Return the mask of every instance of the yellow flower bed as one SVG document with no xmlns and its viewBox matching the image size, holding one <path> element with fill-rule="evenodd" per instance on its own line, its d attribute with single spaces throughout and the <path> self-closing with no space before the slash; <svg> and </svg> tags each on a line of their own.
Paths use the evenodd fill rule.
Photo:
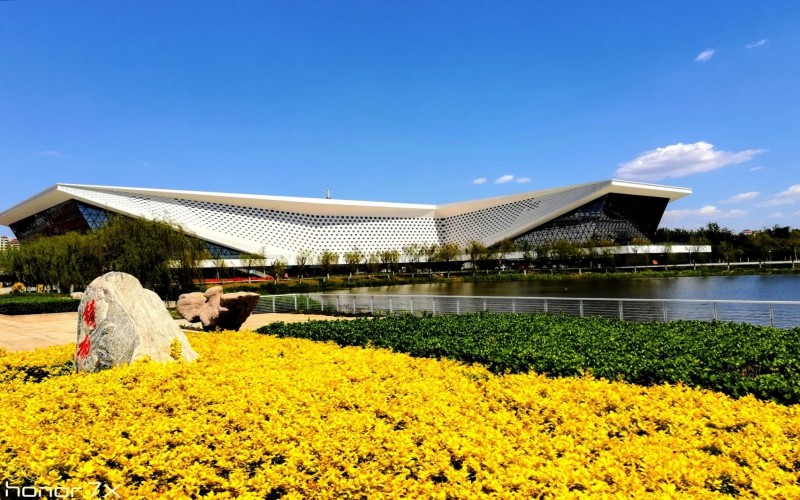
<svg viewBox="0 0 800 500">
<path fill-rule="evenodd" d="M 552 380 L 535 374 L 494 376 L 481 367 L 410 357 L 381 350 L 346 348 L 300 340 L 228 332 L 221 334 L 188 334 L 201 359 L 192 365 L 142 363 L 94 374 L 64 374 L 59 367 L 41 383 L 25 382 L 18 366 L 62 366 L 74 352 L 74 345 L 26 353 L 0 353 L 0 477 L 29 491 L 71 487 L 77 496 L 89 497 L 100 482 L 100 495 L 108 487 L 123 498 L 180 498 L 203 495 L 236 498 L 338 498 L 342 497 L 497 498 L 566 497 L 720 497 L 729 494 L 767 498 L 800 498 L 800 415 L 797 407 L 784 407 L 747 397 L 736 401 L 718 394 L 679 386 L 642 387 L 583 378 Z"/>
</svg>

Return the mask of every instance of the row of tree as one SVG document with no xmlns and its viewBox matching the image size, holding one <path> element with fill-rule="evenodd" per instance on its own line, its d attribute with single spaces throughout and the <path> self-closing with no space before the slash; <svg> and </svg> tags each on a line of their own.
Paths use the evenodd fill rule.
<svg viewBox="0 0 800 500">
<path fill-rule="evenodd" d="M 153 221 L 115 216 L 106 225 L 88 234 L 73 233 L 27 241 L 16 251 L 0 252 L 0 271 L 21 282 L 46 284 L 63 291 L 75 288 L 82 289 L 97 276 L 109 271 L 122 271 L 134 275 L 147 287 L 165 297 L 174 296 L 177 291 L 190 288 L 195 281 L 203 278 L 199 263 L 203 261 L 213 261 L 217 278 L 224 278 L 231 269 L 227 260 L 210 254 L 206 243 L 186 233 L 177 225 L 164 221 Z M 462 248 L 453 243 L 425 245 L 413 242 L 401 248 L 366 253 L 356 248 L 342 254 L 327 249 L 315 254 L 309 250 L 301 250 L 295 255 L 298 275 L 305 276 L 311 267 L 330 275 L 343 267 L 354 274 L 364 266 L 369 273 L 397 271 L 401 263 L 413 274 L 424 266 L 448 273 L 465 259 L 473 272 L 490 267 L 502 267 L 509 253 L 518 252 L 524 266 L 598 265 L 611 266 L 616 265 L 615 243 L 609 240 L 590 240 L 586 242 L 554 241 L 535 245 L 525 239 L 517 243 L 508 239 L 488 247 L 474 240 Z M 659 229 L 652 243 L 664 248 L 659 253 L 665 264 L 670 261 L 672 244 L 688 245 L 691 262 L 706 260 L 733 262 L 737 260 L 796 260 L 800 239 L 800 230 L 778 226 L 749 234 L 737 234 L 712 222 L 697 230 Z M 269 260 L 264 254 L 247 253 L 239 257 L 249 277 L 254 269 L 261 268 L 279 280 L 288 269 L 288 262 L 282 258 Z M 651 263 L 648 253 L 637 254 L 636 248 L 651 244 L 650 240 L 633 238 L 634 253 L 626 263 L 636 265 Z M 705 245 L 711 245 L 712 253 L 706 257 L 698 250 Z"/>
<path fill-rule="evenodd" d="M 734 232 L 715 223 L 695 230 L 677 229 L 659 229 L 652 241 L 645 238 L 633 238 L 630 243 L 632 253 L 621 257 L 615 253 L 616 242 L 592 239 L 582 242 L 570 241 L 562 239 L 535 244 L 523 239 L 517 243 L 508 238 L 488 247 L 474 240 L 462 248 L 453 243 L 426 245 L 415 243 L 404 246 L 401 251 L 387 250 L 366 254 L 356 248 L 341 255 L 347 269 L 355 273 L 362 264 L 373 274 L 381 266 L 389 272 L 396 270 L 401 260 L 414 272 L 422 263 L 435 264 L 448 271 L 457 259 L 466 260 L 473 272 L 491 266 L 502 267 L 507 256 L 516 252 L 520 254 L 522 265 L 556 266 L 573 265 L 594 267 L 595 265 L 614 266 L 619 263 L 634 266 L 651 264 L 655 254 L 664 266 L 676 259 L 672 246 L 681 245 L 688 247 L 688 262 L 694 264 L 710 261 L 733 262 L 739 260 L 763 261 L 776 260 L 796 261 L 800 240 L 800 229 L 777 226 L 748 234 Z M 303 275 L 307 266 L 316 264 L 329 274 L 339 266 L 340 254 L 325 249 L 316 257 L 306 250 L 297 254 L 297 263 Z M 654 252 L 643 249 L 654 246 L 658 250 Z M 703 252 L 704 247 L 711 246 L 711 253 Z"/>
</svg>

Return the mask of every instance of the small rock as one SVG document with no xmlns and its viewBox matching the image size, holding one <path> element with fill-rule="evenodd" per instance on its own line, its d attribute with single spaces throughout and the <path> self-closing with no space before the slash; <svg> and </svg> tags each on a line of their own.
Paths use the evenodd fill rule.
<svg viewBox="0 0 800 500">
<path fill-rule="evenodd" d="M 253 311 L 259 300 L 259 295 L 251 292 L 242 292 L 223 294 L 222 286 L 215 286 L 208 289 L 205 293 L 196 292 L 179 295 L 176 305 L 176 310 L 188 321 L 193 323 L 202 322 L 204 331 L 225 330 L 233 330 L 237 331 Z"/>
</svg>

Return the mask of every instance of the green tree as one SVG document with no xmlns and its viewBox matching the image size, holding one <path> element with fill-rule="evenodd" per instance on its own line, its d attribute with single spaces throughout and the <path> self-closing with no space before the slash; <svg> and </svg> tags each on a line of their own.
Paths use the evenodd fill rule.
<svg viewBox="0 0 800 500">
<path fill-rule="evenodd" d="M 791 231 L 788 240 L 788 245 L 791 251 L 792 268 L 794 268 L 797 260 L 797 251 L 800 246 L 800 229 L 795 229 Z"/>
<path fill-rule="evenodd" d="M 396 266 L 399 261 L 400 256 L 400 252 L 395 249 L 387 249 L 379 252 L 380 259 L 383 265 L 386 266 L 387 272 L 392 273 Z"/>
<path fill-rule="evenodd" d="M 288 264 L 286 260 L 280 257 L 274 259 L 271 266 L 273 274 L 275 278 L 276 283 L 280 281 L 281 277 L 285 274 Z"/>
<path fill-rule="evenodd" d="M 460 250 L 457 244 L 453 243 L 443 243 L 438 249 L 436 260 L 445 264 L 446 271 L 448 278 L 450 275 L 450 263 L 460 254 Z"/>
<path fill-rule="evenodd" d="M 407 258 L 408 265 L 412 272 L 412 277 L 415 270 L 418 264 L 422 258 L 425 254 L 425 247 L 418 243 L 411 243 L 403 246 L 402 249 L 403 253 Z"/>
<path fill-rule="evenodd" d="M 775 239 L 766 231 L 760 231 L 752 237 L 752 241 L 756 249 L 760 265 L 765 261 L 772 260 L 772 253 L 776 250 L 777 246 Z"/>
<path fill-rule="evenodd" d="M 168 222 L 115 216 L 110 218 L 107 224 L 92 233 L 84 234 L 75 232 L 51 237 L 42 237 L 24 243 L 19 251 L 11 254 L 11 272 L 30 284 L 44 284 L 61 290 L 77 286 L 84 287 L 96 277 L 108 271 L 119 271 L 133 275 L 147 288 L 155 291 L 164 298 L 173 296 L 176 290 L 192 284 L 193 280 L 199 277 L 199 262 L 208 258 L 207 244 L 186 233 L 178 226 Z"/>
<path fill-rule="evenodd" d="M 346 264 L 351 273 L 357 273 L 358 269 L 358 265 L 364 260 L 364 253 L 359 250 L 356 246 L 350 251 L 344 253 L 343 257 Z"/>
<path fill-rule="evenodd" d="M 339 255 L 338 253 L 328 250 L 323 250 L 318 258 L 318 264 L 323 268 L 325 272 L 327 277 L 329 278 L 332 271 L 335 266 L 338 265 Z"/>
<path fill-rule="evenodd" d="M 425 246 L 423 250 L 427 262 L 430 263 L 436 261 L 439 250 L 439 245 L 435 243 Z"/>
<path fill-rule="evenodd" d="M 718 252 L 723 258 L 727 264 L 727 269 L 730 270 L 730 265 L 731 261 L 735 259 L 740 252 L 732 243 L 727 241 L 722 241 L 718 246 Z"/>
<path fill-rule="evenodd" d="M 649 239 L 640 237 L 634 237 L 631 241 L 631 251 L 634 256 L 634 272 L 637 272 L 637 264 L 640 262 L 639 255 L 641 255 L 644 265 L 646 266 L 649 260 L 649 256 L 648 247 L 651 243 Z"/>
<path fill-rule="evenodd" d="M 296 262 L 299 268 L 301 278 L 305 277 L 305 269 L 309 262 L 310 262 L 313 255 L 311 251 L 306 249 L 299 249 L 296 255 Z"/>
<path fill-rule="evenodd" d="M 494 250 L 497 256 L 498 260 L 498 266 L 502 269 L 504 262 L 503 262 L 507 255 L 515 251 L 516 247 L 515 243 L 510 239 L 506 238 L 501 240 L 494 246 Z"/>
<path fill-rule="evenodd" d="M 480 242 L 476 240 L 472 240 L 465 248 L 464 250 L 472 266 L 473 275 L 477 274 L 478 266 L 479 262 L 484 258 L 487 253 L 487 247 Z"/>
<path fill-rule="evenodd" d="M 378 271 L 380 263 L 380 256 L 378 252 L 372 252 L 367 256 L 366 261 L 367 267 L 371 275 L 372 274 L 376 274 Z"/>
<path fill-rule="evenodd" d="M 672 259 L 674 254 L 673 243 L 664 243 L 660 246 L 664 255 L 664 269 L 668 271 L 668 266 Z"/>
<path fill-rule="evenodd" d="M 217 280 L 221 280 L 221 282 L 224 286 L 228 271 L 228 265 L 227 260 L 220 256 L 213 259 L 213 262 L 215 267 Z"/>
<path fill-rule="evenodd" d="M 519 244 L 519 249 L 522 253 L 523 262 L 527 266 L 533 261 L 534 257 L 534 249 L 533 245 L 530 241 L 526 239 L 522 239 Z"/>
<path fill-rule="evenodd" d="M 702 257 L 701 251 L 703 247 L 711 245 L 710 240 L 703 236 L 697 235 L 690 236 L 688 248 L 690 253 L 690 259 L 694 270 L 696 270 L 697 263 Z"/>
<path fill-rule="evenodd" d="M 245 267 L 247 275 L 248 283 L 252 282 L 251 277 L 253 268 L 262 265 L 264 257 L 259 254 L 253 253 L 245 253 L 241 255 L 241 260 Z"/>
</svg>

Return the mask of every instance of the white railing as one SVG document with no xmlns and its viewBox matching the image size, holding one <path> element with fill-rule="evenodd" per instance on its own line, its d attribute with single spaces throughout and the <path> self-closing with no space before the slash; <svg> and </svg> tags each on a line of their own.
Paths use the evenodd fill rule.
<svg viewBox="0 0 800 500">
<path fill-rule="evenodd" d="M 697 320 L 706 321 L 725 321 L 775 326 L 781 328 L 791 328 L 800 326 L 800 301 L 699 300 L 681 299 L 588 298 L 477 296 L 352 294 L 311 293 L 262 296 L 254 313 L 307 311 L 334 312 L 345 314 L 391 314 L 400 313 L 423 314 L 460 314 L 474 312 L 514 313 L 529 314 L 542 313 L 563 314 L 585 317 L 599 316 L 640 322 L 649 321 Z"/>
</svg>

